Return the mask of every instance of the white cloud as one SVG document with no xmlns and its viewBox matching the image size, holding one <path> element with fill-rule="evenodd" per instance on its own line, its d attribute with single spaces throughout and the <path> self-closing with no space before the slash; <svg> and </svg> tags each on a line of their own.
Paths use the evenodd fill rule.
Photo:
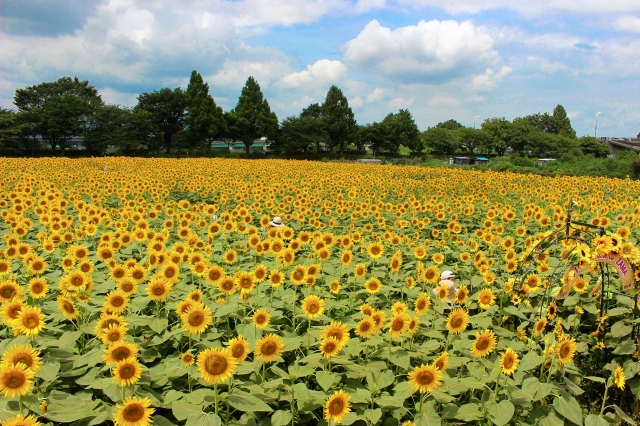
<svg viewBox="0 0 640 426">
<path fill-rule="evenodd" d="M 205 78 L 208 82 L 218 86 L 243 86 L 249 76 L 253 76 L 261 86 L 268 85 L 282 76 L 289 68 L 287 64 L 277 57 L 272 58 L 264 58 L 261 60 L 237 60 L 229 59 L 225 60 L 223 67 L 216 73 Z"/>
<path fill-rule="evenodd" d="M 452 20 L 444 21 L 420 21 L 417 25 L 398 28 L 394 30 L 383 26 L 376 20 L 371 20 L 356 37 L 345 44 L 344 49 L 345 62 L 365 70 L 376 72 L 405 84 L 418 83 L 439 83 L 462 77 L 467 77 L 486 68 L 499 66 L 501 61 L 497 52 L 492 49 L 493 41 L 490 35 L 481 28 L 476 28 L 472 22 L 466 21 L 461 23 Z"/>
<path fill-rule="evenodd" d="M 355 96 L 357 97 L 348 100 L 349 106 L 353 108 L 357 108 L 361 107 L 364 103 L 362 98 L 359 96 Z"/>
<path fill-rule="evenodd" d="M 110 104 L 125 106 L 134 106 L 138 103 L 137 98 L 138 94 L 122 92 L 112 88 L 108 87 L 102 87 L 98 89 L 100 94 L 104 102 Z"/>
<path fill-rule="evenodd" d="M 531 14 L 545 14 L 567 12 L 571 12 L 583 14 L 617 13 L 631 13 L 640 11 L 640 3 L 636 0 L 612 0 L 608 1 L 596 0 L 547 0 L 525 1 L 501 0 L 449 0 L 445 2 L 438 0 L 399 0 L 403 3 L 414 5 L 440 7 L 451 13 L 477 13 L 483 11 L 497 9 L 505 9 L 512 10 L 526 15 Z"/>
<path fill-rule="evenodd" d="M 357 13 L 365 13 L 369 12 L 374 9 L 384 8 L 386 5 L 386 0 L 358 0 L 354 6 L 353 11 Z"/>
<path fill-rule="evenodd" d="M 376 87 L 372 92 L 367 95 L 366 100 L 367 103 L 372 103 L 381 100 L 383 96 L 384 91 L 380 88 Z"/>
<path fill-rule="evenodd" d="M 408 99 L 406 99 L 402 97 L 396 97 L 389 102 L 388 106 L 393 109 L 405 109 L 409 107 L 414 103 L 416 97 L 412 97 Z"/>
<path fill-rule="evenodd" d="M 546 73 L 554 73 L 558 71 L 563 71 L 570 70 L 569 66 L 563 63 L 559 62 L 551 62 L 548 58 L 533 55 L 526 58 L 528 63 L 531 67 L 539 69 Z"/>
<path fill-rule="evenodd" d="M 616 23 L 616 26 L 619 30 L 631 32 L 640 32 L 640 18 L 633 16 L 625 16 L 618 19 Z"/>
<path fill-rule="evenodd" d="M 311 85 L 324 86 L 339 82 L 345 78 L 347 73 L 347 68 L 342 62 L 335 60 L 322 59 L 317 61 L 312 65 L 308 65 L 306 70 L 299 72 L 291 73 L 283 77 L 278 81 L 277 85 L 286 88 L 292 88 L 307 87 Z"/>
<path fill-rule="evenodd" d="M 483 74 L 473 76 L 472 80 L 473 88 L 477 90 L 489 90 L 495 88 L 507 75 L 511 73 L 512 69 L 504 64 L 498 72 L 491 68 L 487 68 Z"/>
<path fill-rule="evenodd" d="M 460 105 L 461 103 L 460 101 L 452 97 L 446 96 L 435 96 L 429 100 L 428 105 L 433 106 L 456 107 Z"/>
<path fill-rule="evenodd" d="M 577 118 L 577 117 L 581 115 L 581 111 L 570 111 L 572 112 L 567 112 L 567 116 L 571 119 Z"/>
<path fill-rule="evenodd" d="M 309 96 L 305 95 L 298 101 L 294 101 L 290 104 L 295 108 L 298 109 L 302 109 L 307 107 L 308 106 L 312 103 L 313 103 L 313 98 Z"/>
</svg>

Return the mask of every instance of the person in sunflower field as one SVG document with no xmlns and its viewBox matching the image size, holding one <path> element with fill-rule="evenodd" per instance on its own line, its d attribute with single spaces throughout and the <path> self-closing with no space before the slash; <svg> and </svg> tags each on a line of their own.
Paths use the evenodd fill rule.
<svg viewBox="0 0 640 426">
<path fill-rule="evenodd" d="M 433 292 L 437 295 L 439 294 L 440 288 L 445 287 L 448 291 L 448 292 L 445 298 L 445 301 L 450 304 L 455 300 L 457 289 L 455 282 L 456 277 L 455 273 L 449 270 L 446 270 L 441 273 L 440 280 L 438 286 L 434 288 Z"/>
<path fill-rule="evenodd" d="M 284 226 L 283 222 L 281 217 L 275 216 L 271 221 L 268 227 L 262 228 L 261 227 L 261 231 L 265 232 L 272 228 L 280 228 Z"/>
</svg>

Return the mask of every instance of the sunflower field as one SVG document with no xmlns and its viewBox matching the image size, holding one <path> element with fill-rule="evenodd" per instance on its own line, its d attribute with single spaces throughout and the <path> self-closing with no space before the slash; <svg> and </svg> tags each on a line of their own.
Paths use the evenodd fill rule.
<svg viewBox="0 0 640 426">
<path fill-rule="evenodd" d="M 577 177 L 554 177 L 455 169 L 274 160 L 101 158 L 77 159 L 0 159 L 0 207 L 0 423 L 4 425 L 249 425 L 419 425 L 586 425 L 633 424 L 640 416 L 640 311 L 638 307 L 640 181 Z M 454 290 L 439 281 L 444 270 L 456 275 Z M 282 217 L 283 227 L 269 226 L 274 216 Z"/>
</svg>

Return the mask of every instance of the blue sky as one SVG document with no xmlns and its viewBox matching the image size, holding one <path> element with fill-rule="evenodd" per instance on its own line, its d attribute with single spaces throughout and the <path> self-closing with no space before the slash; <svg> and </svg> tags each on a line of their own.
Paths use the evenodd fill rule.
<svg viewBox="0 0 640 426">
<path fill-rule="evenodd" d="M 566 108 L 578 135 L 593 135 L 595 116 L 598 111 L 598 136 L 636 136 L 640 131 L 640 1 L 630 0 L 208 0 L 3 0 L 0 10 L 0 63 L 0 106 L 11 107 L 14 89 L 71 75 L 89 80 L 109 103 L 132 106 L 141 92 L 186 85 L 193 68 L 202 74 L 219 106 L 232 109 L 249 74 L 255 77 L 280 120 L 295 114 L 312 102 L 321 103 L 332 83 L 343 89 L 360 124 L 382 120 L 387 113 L 409 108 L 421 130 L 452 118 L 470 127 L 489 117 L 513 118 L 537 112 L 551 112 L 558 102 Z"/>
</svg>

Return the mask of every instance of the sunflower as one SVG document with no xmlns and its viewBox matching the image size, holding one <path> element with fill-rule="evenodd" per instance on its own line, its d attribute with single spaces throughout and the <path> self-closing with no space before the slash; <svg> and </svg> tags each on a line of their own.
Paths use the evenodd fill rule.
<svg viewBox="0 0 640 426">
<path fill-rule="evenodd" d="M 350 406 L 350 396 L 342 390 L 336 392 L 328 398 L 324 405 L 324 417 L 328 422 L 332 421 L 336 424 L 340 424 L 347 414 L 351 411 Z"/>
<path fill-rule="evenodd" d="M 621 366 L 617 366 L 615 370 L 612 375 L 612 378 L 614 382 L 619 389 L 624 390 L 626 381 L 625 378 L 624 370 Z"/>
<path fill-rule="evenodd" d="M 269 281 L 273 289 L 281 286 L 283 284 L 284 280 L 284 274 L 278 270 L 272 270 L 270 273 L 269 277 Z"/>
<path fill-rule="evenodd" d="M 99 336 L 103 343 L 107 345 L 117 343 L 123 341 L 126 335 L 127 329 L 126 327 L 115 323 L 112 323 L 105 327 Z"/>
<path fill-rule="evenodd" d="M 559 361 L 562 365 L 565 365 L 571 361 L 575 354 L 577 345 L 575 339 L 572 337 L 567 337 L 562 340 L 558 343 L 557 350 L 557 354 Z"/>
<path fill-rule="evenodd" d="M 128 276 L 128 271 L 126 267 L 121 265 L 117 265 L 109 270 L 109 278 L 113 281 L 117 283 Z"/>
<path fill-rule="evenodd" d="M 506 375 L 510 376 L 516 371 L 519 362 L 519 358 L 516 352 L 512 348 L 508 348 L 502 356 L 500 361 L 500 365 L 502 369 L 502 373 Z"/>
<path fill-rule="evenodd" d="M 370 294 L 374 294 L 378 293 L 381 289 L 382 285 L 379 279 L 375 278 L 371 278 L 365 282 L 365 288 L 366 292 Z"/>
<path fill-rule="evenodd" d="M 248 295 L 252 293 L 256 283 L 253 274 L 246 272 L 241 272 L 236 273 L 236 284 L 240 291 L 244 295 Z"/>
<path fill-rule="evenodd" d="M 307 282 L 307 270 L 304 266 L 300 265 L 297 265 L 291 273 L 290 276 L 290 280 L 296 285 L 301 285 Z"/>
<path fill-rule="evenodd" d="M 9 418 L 1 422 L 2 426 L 42 426 L 42 423 L 38 422 L 36 417 L 32 415 L 25 417 L 21 414 L 17 414 L 14 418 Z"/>
<path fill-rule="evenodd" d="M 331 293 L 335 294 L 339 294 L 339 293 L 341 289 L 341 285 L 339 281 L 337 280 L 332 280 L 329 284 L 329 289 Z"/>
<path fill-rule="evenodd" d="M 45 317 L 42 313 L 40 307 L 33 307 L 25 304 L 20 311 L 18 318 L 11 323 L 12 327 L 20 334 L 34 338 L 45 328 Z"/>
<path fill-rule="evenodd" d="M 30 274 L 34 275 L 38 275 L 43 274 L 48 266 L 48 264 L 44 261 L 45 260 L 40 258 L 36 258 L 30 262 L 27 266 L 27 270 Z"/>
<path fill-rule="evenodd" d="M 227 379 L 231 378 L 237 366 L 238 361 L 233 357 L 231 352 L 229 349 L 215 348 L 209 348 L 198 354 L 197 361 L 198 370 L 204 381 L 209 384 L 215 384 L 226 381 Z"/>
<path fill-rule="evenodd" d="M 485 288 L 480 291 L 478 295 L 478 304 L 480 308 L 485 310 L 490 308 L 495 302 L 496 297 L 492 290 L 488 288 Z"/>
<path fill-rule="evenodd" d="M 231 354 L 236 360 L 239 363 L 243 362 L 249 354 L 249 348 L 247 340 L 241 335 L 238 335 L 238 337 L 232 339 L 227 343 L 229 351 L 231 352 Z"/>
<path fill-rule="evenodd" d="M 171 262 L 164 265 L 160 273 L 160 276 L 169 282 L 173 282 L 173 281 L 178 279 L 178 275 L 180 274 L 180 268 L 175 262 Z"/>
<path fill-rule="evenodd" d="M 128 278 L 124 278 L 118 283 L 117 284 L 117 288 L 126 295 L 129 296 L 137 292 L 138 287 L 136 283 L 132 280 Z"/>
<path fill-rule="evenodd" d="M 269 272 L 266 266 L 259 264 L 254 268 L 253 275 L 256 281 L 260 283 L 264 281 L 266 278 Z"/>
<path fill-rule="evenodd" d="M 425 293 L 421 293 L 416 300 L 414 306 L 414 310 L 417 316 L 421 316 L 426 314 L 430 308 L 431 304 L 431 298 Z"/>
<path fill-rule="evenodd" d="M 548 307 L 547 308 L 547 317 L 550 321 L 554 319 L 557 315 L 557 305 L 555 301 L 552 301 Z"/>
<path fill-rule="evenodd" d="M 349 330 L 347 326 L 343 323 L 334 321 L 324 328 L 321 333 L 321 339 L 335 338 L 337 341 L 340 347 L 344 347 L 349 342 L 350 338 Z"/>
<path fill-rule="evenodd" d="M 165 300 L 169 293 L 171 288 L 169 283 L 162 278 L 157 278 L 150 280 L 146 287 L 146 293 L 148 297 L 152 300 L 157 302 Z"/>
<path fill-rule="evenodd" d="M 20 312 L 25 304 L 20 297 L 13 297 L 10 301 L 5 303 L 1 305 L 1 313 L 2 321 L 6 324 L 10 324 L 19 317 Z"/>
<path fill-rule="evenodd" d="M 455 296 L 455 303 L 459 305 L 464 305 L 466 302 L 468 298 L 469 292 L 467 285 L 463 285 L 458 288 L 458 290 Z"/>
<path fill-rule="evenodd" d="M 18 344 L 12 346 L 3 353 L 1 364 L 14 365 L 21 363 L 28 367 L 35 373 L 41 368 L 42 362 L 38 352 L 30 345 L 24 345 Z"/>
<path fill-rule="evenodd" d="M 16 364 L 6 364 L 0 365 L 0 394 L 6 398 L 13 398 L 23 396 L 30 392 L 33 386 L 34 371 L 32 370 L 24 364 L 20 363 Z"/>
<path fill-rule="evenodd" d="M 314 295 L 308 295 L 302 302 L 301 307 L 303 312 L 309 319 L 313 319 L 317 318 L 324 313 L 325 308 L 325 304 L 324 300 Z"/>
<path fill-rule="evenodd" d="M 388 327 L 391 338 L 397 338 L 401 336 L 408 331 L 409 321 L 410 323 L 410 317 L 405 313 L 400 313 L 402 314 L 397 314 L 393 316 L 390 320 Z"/>
<path fill-rule="evenodd" d="M 228 296 L 232 295 L 233 294 L 237 291 L 236 279 L 232 278 L 234 277 L 227 276 L 221 279 L 218 283 L 218 289 L 223 293 Z"/>
<path fill-rule="evenodd" d="M 412 316 L 408 324 L 408 332 L 413 335 L 417 332 L 420 320 L 419 316 L 414 316 L 413 318 Z"/>
<path fill-rule="evenodd" d="M 536 323 L 534 327 L 534 336 L 539 337 L 545 329 L 547 324 L 547 319 L 548 318 L 544 317 L 539 320 Z"/>
<path fill-rule="evenodd" d="M 204 332 L 212 322 L 212 314 L 210 308 L 200 303 L 194 302 L 194 304 L 187 309 L 180 317 L 182 321 L 183 328 L 190 334 L 199 334 Z"/>
<path fill-rule="evenodd" d="M 265 363 L 276 361 L 279 355 L 281 354 L 284 347 L 284 343 L 280 337 L 274 334 L 267 334 L 257 341 L 255 346 L 254 353 L 257 358 L 261 361 Z"/>
<path fill-rule="evenodd" d="M 449 356 L 448 352 L 444 352 L 439 356 L 433 360 L 432 365 L 435 368 L 441 371 L 443 371 L 447 369 L 449 365 Z"/>
<path fill-rule="evenodd" d="M 459 334 L 466 329 L 469 321 L 469 316 L 467 312 L 460 308 L 456 308 L 448 315 L 446 325 L 447 330 L 452 334 Z"/>
<path fill-rule="evenodd" d="M 335 337 L 329 337 L 321 339 L 320 347 L 320 351 L 323 356 L 328 359 L 338 354 L 342 347 L 339 342 Z"/>
<path fill-rule="evenodd" d="M 582 293 L 586 291 L 588 287 L 588 284 L 586 280 L 582 277 L 578 277 L 573 283 L 573 289 L 578 293 Z"/>
<path fill-rule="evenodd" d="M 434 265 L 430 265 L 423 273 L 423 277 L 424 281 L 431 284 L 435 284 L 438 280 L 440 274 L 439 271 L 438 267 Z"/>
<path fill-rule="evenodd" d="M 11 267 L 11 262 L 8 260 L 0 259 L 0 276 L 10 273 L 12 268 Z"/>
<path fill-rule="evenodd" d="M 367 269 L 365 265 L 361 263 L 360 263 L 355 266 L 354 273 L 355 278 L 360 279 L 358 278 L 362 278 L 365 276 Z"/>
<path fill-rule="evenodd" d="M 377 311 L 373 312 L 371 317 L 375 325 L 375 331 L 376 333 L 381 330 L 384 325 L 386 318 L 386 314 L 384 311 L 380 310 L 375 310 Z"/>
<path fill-rule="evenodd" d="M 211 285 L 217 285 L 221 279 L 225 276 L 225 272 L 223 268 L 222 268 L 217 265 L 210 265 L 206 272 L 204 276 L 207 283 Z"/>
<path fill-rule="evenodd" d="M 4 303 L 9 301 L 15 296 L 21 296 L 23 289 L 20 285 L 12 281 L 7 281 L 3 282 L 0 282 L 0 303 Z"/>
<path fill-rule="evenodd" d="M 367 316 L 371 316 L 374 312 L 374 310 L 370 305 L 366 304 L 362 304 L 359 309 L 361 314 Z"/>
<path fill-rule="evenodd" d="M 341 264 L 343 267 L 347 267 L 351 264 L 353 257 L 353 255 L 351 250 L 346 250 L 341 254 L 340 259 Z"/>
<path fill-rule="evenodd" d="M 103 354 L 103 359 L 106 365 L 115 363 L 131 358 L 135 358 L 138 353 L 138 349 L 135 345 L 130 343 L 123 340 L 108 346 L 105 350 Z"/>
<path fill-rule="evenodd" d="M 256 310 L 252 318 L 253 323 L 257 329 L 264 329 L 269 325 L 271 316 L 269 312 L 266 308 L 261 308 Z"/>
<path fill-rule="evenodd" d="M 478 331 L 476 334 L 476 338 L 475 342 L 471 345 L 471 351 L 475 357 L 485 357 L 492 353 L 496 345 L 496 338 L 494 334 L 491 330 L 486 330 L 484 331 Z"/>
<path fill-rule="evenodd" d="M 360 337 L 367 337 L 376 333 L 376 325 L 372 318 L 373 317 L 366 317 L 360 321 L 357 325 L 355 329 L 355 333 Z"/>
<path fill-rule="evenodd" d="M 234 264 L 237 260 L 238 256 L 236 251 L 232 249 L 228 249 L 223 255 L 224 262 L 230 265 Z"/>
<path fill-rule="evenodd" d="M 106 299 L 104 306 L 109 312 L 115 314 L 119 314 L 123 312 L 126 308 L 128 306 L 129 300 L 128 296 L 123 292 L 119 290 L 115 290 L 117 291 L 112 291 L 107 294 Z"/>
<path fill-rule="evenodd" d="M 190 352 L 186 352 L 182 354 L 180 358 L 183 365 L 188 366 L 186 367 L 193 365 L 195 361 L 195 359 L 194 355 Z"/>
<path fill-rule="evenodd" d="M 136 396 L 130 396 L 125 399 L 122 405 L 118 404 L 114 415 L 114 420 L 115 426 L 148 426 L 153 423 L 151 417 L 155 410 L 152 408 L 148 408 L 151 406 L 151 402 L 147 397 L 143 398 L 140 398 Z"/>
<path fill-rule="evenodd" d="M 117 362 L 112 369 L 113 379 L 118 386 L 123 387 L 133 385 L 138 382 L 141 377 L 142 371 L 142 367 L 135 357 L 131 357 Z"/>
<path fill-rule="evenodd" d="M 433 366 L 423 364 L 419 367 L 415 367 L 409 374 L 409 384 L 415 391 L 419 391 L 421 393 L 431 392 L 441 386 L 443 377 L 441 371 Z"/>
</svg>

